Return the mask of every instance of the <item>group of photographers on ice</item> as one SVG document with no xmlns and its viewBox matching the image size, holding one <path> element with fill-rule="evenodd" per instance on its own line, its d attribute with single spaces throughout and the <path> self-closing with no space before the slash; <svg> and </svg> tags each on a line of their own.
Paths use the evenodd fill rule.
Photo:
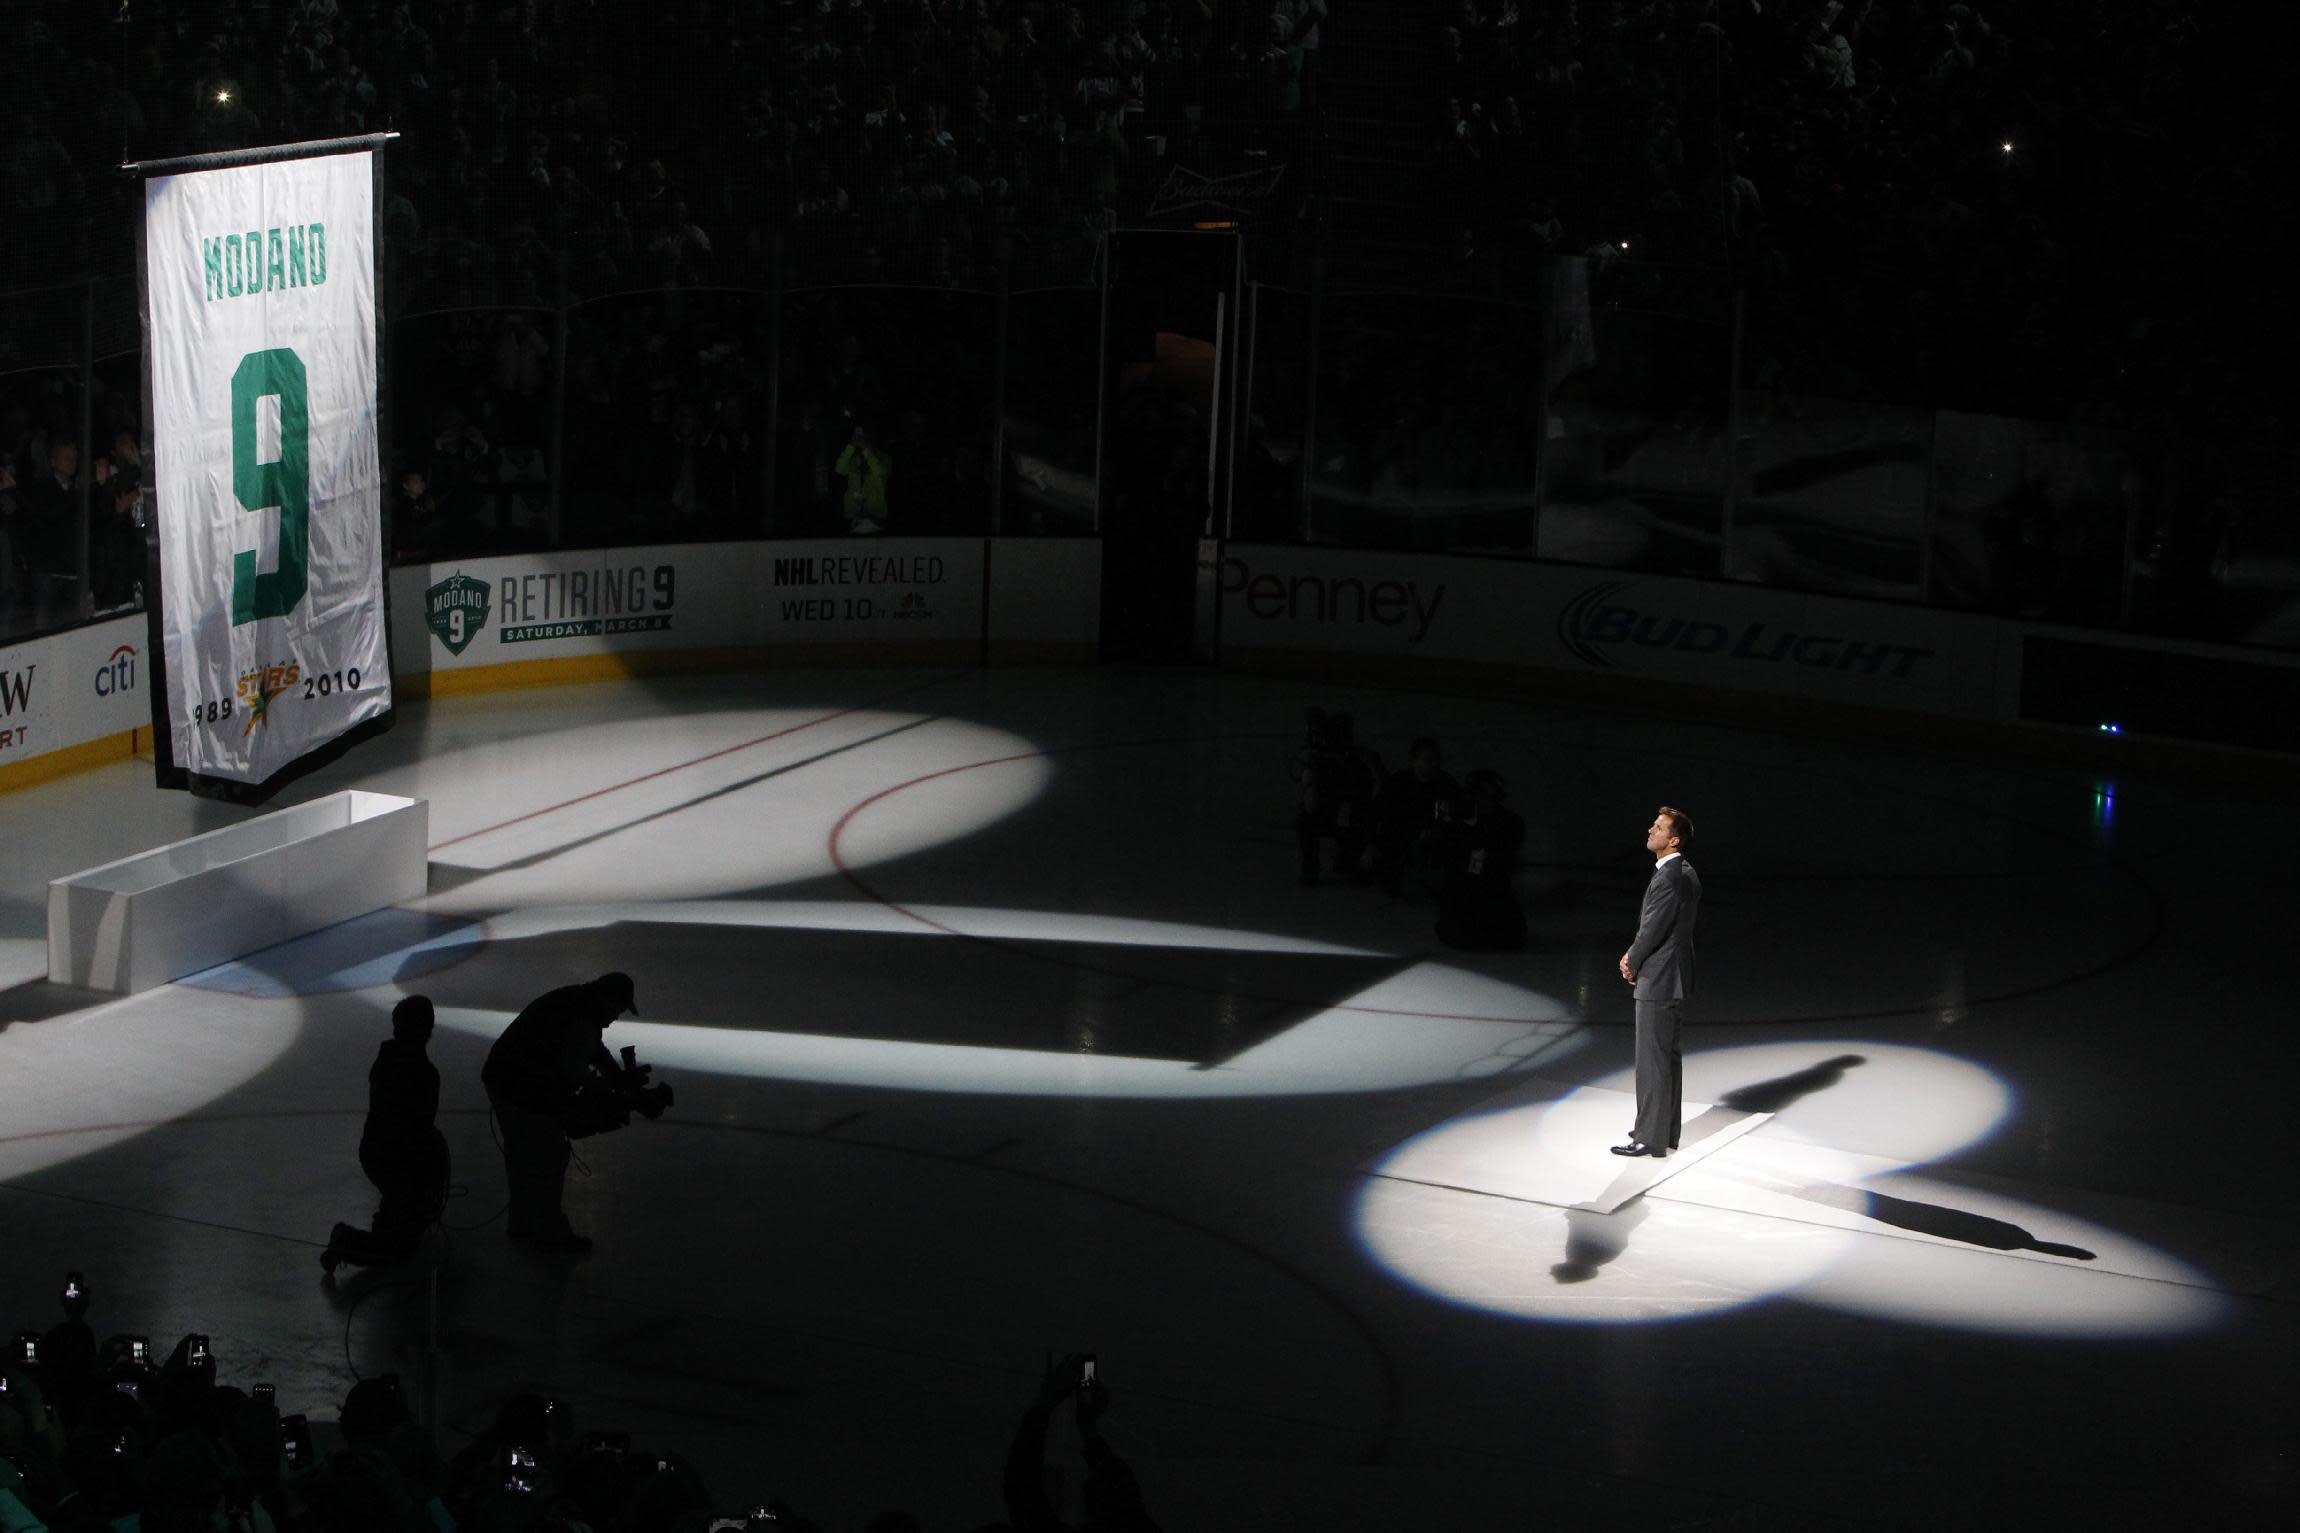
<svg viewBox="0 0 2300 1533">
<path fill-rule="evenodd" d="M 619 1016 L 636 1013 L 634 982 L 627 973 L 610 972 L 591 980 L 550 990 L 527 1005 L 495 1041 L 481 1070 L 503 1156 L 509 1192 L 506 1234 L 542 1250 L 578 1254 L 591 1250 L 591 1238 L 572 1229 L 562 1204 L 572 1140 L 620 1129 L 636 1114 L 654 1120 L 673 1104 L 673 1092 L 625 1047 L 619 1056 L 606 1047 L 603 1033 Z M 426 1052 L 435 1019 L 430 998 L 414 994 L 397 1003 L 392 1016 L 393 1035 L 382 1043 L 369 1073 L 369 1107 L 359 1147 L 360 1165 L 379 1193 L 380 1203 L 368 1229 L 338 1222 L 320 1259 L 331 1276 L 339 1264 L 376 1265 L 409 1256 L 444 1207 L 449 1187 L 449 1153 L 436 1122 L 441 1077 Z"/>
<path fill-rule="evenodd" d="M 1525 833 L 1524 821 L 1506 805 L 1507 785 L 1497 772 L 1480 768 L 1458 782 L 1444 770 L 1439 744 L 1427 735 L 1412 740 L 1405 768 L 1386 774 L 1376 752 L 1357 741 L 1351 716 L 1312 708 L 1307 713 L 1305 738 L 1292 759 L 1291 772 L 1299 791 L 1295 824 L 1301 884 L 1312 885 L 1328 878 L 1375 882 L 1394 899 L 1421 887 L 1434 892 L 1438 910 L 1434 934 L 1448 946 L 1468 950 L 1509 950 L 1524 943 L 1527 925 L 1513 885 Z M 1330 869 L 1324 857 L 1328 842 L 1333 847 Z"/>
</svg>

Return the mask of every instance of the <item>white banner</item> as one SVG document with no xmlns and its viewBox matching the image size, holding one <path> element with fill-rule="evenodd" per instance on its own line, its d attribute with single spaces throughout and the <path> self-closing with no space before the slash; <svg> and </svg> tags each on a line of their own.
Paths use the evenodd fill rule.
<svg viewBox="0 0 2300 1533">
<path fill-rule="evenodd" d="M 154 177 L 145 183 L 145 235 L 155 492 L 161 574 L 158 613 L 167 694 L 154 708 L 175 769 L 254 786 L 390 708 L 381 551 L 371 153 L 361 152 Z"/>
</svg>

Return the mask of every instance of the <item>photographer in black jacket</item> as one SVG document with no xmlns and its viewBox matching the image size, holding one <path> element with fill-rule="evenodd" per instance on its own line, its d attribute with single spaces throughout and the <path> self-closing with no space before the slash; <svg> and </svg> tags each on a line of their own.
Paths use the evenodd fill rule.
<svg viewBox="0 0 2300 1533">
<path fill-rule="evenodd" d="M 1385 779 L 1372 804 L 1372 863 L 1381 885 L 1392 897 L 1402 894 L 1407 877 L 1426 878 L 1434 872 L 1435 852 L 1443 828 L 1466 811 L 1467 801 L 1455 780 L 1443 770 L 1441 750 L 1433 737 L 1416 738 L 1409 748 L 1409 765 Z"/>
<path fill-rule="evenodd" d="M 1510 950 L 1522 946 L 1527 936 L 1526 921 L 1513 884 L 1525 832 L 1522 819 L 1505 805 L 1506 786 L 1499 774 L 1487 768 L 1470 772 L 1463 789 L 1466 807 L 1444 819 L 1438 854 L 1441 879 L 1436 936 L 1452 948 L 1476 951 Z"/>
<path fill-rule="evenodd" d="M 411 1253 L 444 1207 L 450 1165 L 448 1147 L 436 1124 L 441 1077 L 425 1051 L 434 1027 L 434 1005 L 426 996 L 404 997 L 392 1011 L 392 1036 L 382 1043 L 369 1073 L 369 1106 L 358 1151 L 360 1166 L 381 1197 L 369 1230 L 338 1222 L 319 1260 L 330 1276 L 341 1261 L 367 1266 L 399 1260 Z"/>
<path fill-rule="evenodd" d="M 510 1193 L 507 1234 L 547 1250 L 581 1253 L 592 1249 L 592 1239 L 572 1231 L 562 1205 L 570 1139 L 621 1127 L 634 1109 L 656 1117 L 670 1102 L 669 1087 L 645 1085 L 646 1067 L 619 1062 L 603 1043 L 603 1031 L 625 1012 L 636 1014 L 634 984 L 629 975 L 617 972 L 547 992 L 523 1009 L 493 1045 L 481 1074 L 499 1127 Z"/>
<path fill-rule="evenodd" d="M 1292 764 L 1292 775 L 1300 790 L 1296 821 L 1300 883 L 1316 884 L 1321 876 L 1321 842 L 1330 837 L 1335 843 L 1334 871 L 1346 881 L 1362 876 L 1362 855 L 1374 797 L 1383 780 L 1379 758 L 1355 741 L 1353 719 L 1348 715 L 1311 708 L 1306 714 L 1306 737 Z"/>
</svg>

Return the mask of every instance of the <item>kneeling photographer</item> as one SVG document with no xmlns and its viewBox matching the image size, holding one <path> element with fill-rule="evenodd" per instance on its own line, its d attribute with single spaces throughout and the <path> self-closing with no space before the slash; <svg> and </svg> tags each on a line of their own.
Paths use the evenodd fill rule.
<svg viewBox="0 0 2300 1533">
<path fill-rule="evenodd" d="M 650 1082 L 651 1067 L 639 1064 L 629 1048 L 619 1061 L 603 1042 L 605 1029 L 625 1013 L 637 1014 L 631 976 L 619 972 L 544 993 L 520 1012 L 492 1047 L 481 1074 L 499 1127 L 510 1195 L 507 1234 L 546 1250 L 587 1253 L 594 1242 L 571 1229 L 562 1204 L 571 1140 L 624 1127 L 634 1111 L 653 1120 L 673 1103 L 671 1087 Z"/>
<path fill-rule="evenodd" d="M 392 1036 L 383 1042 L 369 1073 L 369 1107 L 358 1149 L 359 1165 L 380 1194 L 380 1202 L 368 1229 L 337 1222 L 319 1261 L 330 1278 L 339 1264 L 376 1265 L 403 1259 L 415 1250 L 429 1225 L 439 1218 L 447 1199 L 450 1161 L 447 1143 L 436 1125 L 441 1077 L 426 1051 L 434 1029 L 435 1011 L 430 998 L 414 994 L 399 1001 L 392 1014 Z"/>
</svg>

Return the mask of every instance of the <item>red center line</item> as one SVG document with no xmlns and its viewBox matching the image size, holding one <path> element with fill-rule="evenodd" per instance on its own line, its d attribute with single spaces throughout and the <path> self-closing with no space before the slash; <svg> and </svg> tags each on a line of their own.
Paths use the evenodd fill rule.
<svg viewBox="0 0 2300 1533">
<path fill-rule="evenodd" d="M 851 822 L 866 809 L 898 793 L 947 776 L 991 766 L 1030 760 L 1043 760 L 1046 753 L 1039 749 L 939 769 L 874 792 L 849 807 L 834 824 L 826 839 L 826 851 L 835 869 L 848 883 L 873 902 L 923 926 L 948 935 L 995 943 L 995 939 L 976 937 L 928 917 L 888 897 L 864 882 L 847 863 L 840 845 Z"/>
<path fill-rule="evenodd" d="M 427 850 L 434 853 L 459 843 L 587 802 L 591 800 L 782 738 L 804 730 L 879 706 L 878 702 L 854 705 L 745 741 L 652 771 L 432 844 Z"/>
</svg>

